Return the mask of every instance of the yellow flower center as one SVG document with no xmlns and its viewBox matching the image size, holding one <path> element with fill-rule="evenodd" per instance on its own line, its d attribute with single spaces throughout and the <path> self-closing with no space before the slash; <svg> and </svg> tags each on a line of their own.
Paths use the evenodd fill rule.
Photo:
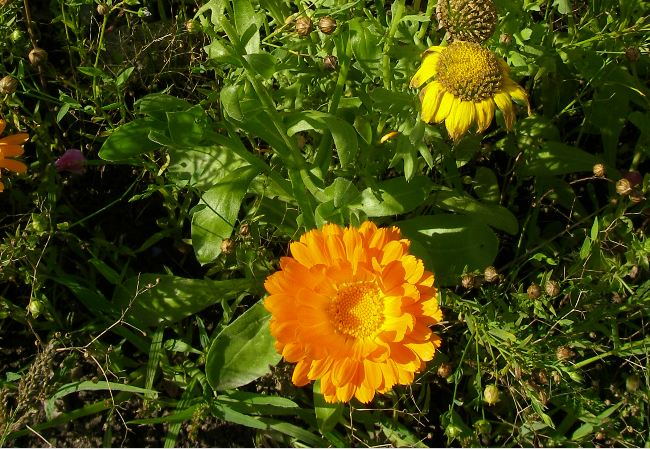
<svg viewBox="0 0 650 450">
<path fill-rule="evenodd" d="M 358 282 L 344 285 L 339 288 L 338 293 L 332 304 L 333 322 L 337 329 L 341 332 L 349 336 L 357 338 L 364 338 L 373 334 L 382 324 L 384 320 L 383 310 L 384 306 L 383 298 L 383 294 L 376 284 L 371 282 Z"/>
<path fill-rule="evenodd" d="M 502 72 L 498 60 L 492 52 L 475 43 L 460 41 L 454 41 L 440 53 L 437 65 L 437 79 L 448 92 L 463 100 L 477 102 L 492 97 L 502 86 Z"/>
</svg>

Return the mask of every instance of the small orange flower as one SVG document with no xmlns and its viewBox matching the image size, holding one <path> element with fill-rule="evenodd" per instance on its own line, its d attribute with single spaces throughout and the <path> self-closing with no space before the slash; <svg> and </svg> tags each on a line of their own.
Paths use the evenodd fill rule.
<svg viewBox="0 0 650 450">
<path fill-rule="evenodd" d="M 443 319 L 438 307 L 434 276 L 424 269 L 422 261 L 408 254 L 409 241 L 401 238 L 401 231 L 396 227 L 378 229 L 373 222 L 364 222 L 359 229 L 350 226 L 344 230 L 334 224 L 325 225 L 322 231 L 311 230 L 290 246 L 292 257 L 283 257 L 280 262 L 281 270 L 268 277 L 264 286 L 270 294 L 263 303 L 272 314 L 270 325 L 271 334 L 276 338 L 275 348 L 288 362 L 297 363 L 291 379 L 295 385 L 302 386 L 313 380 L 321 379 L 321 390 L 327 402 L 348 401 L 354 396 L 362 403 L 371 402 L 376 392 L 385 393 L 396 384 L 411 384 L 415 373 L 420 372 L 432 358 L 442 340 L 428 328 Z"/>
<path fill-rule="evenodd" d="M 23 133 L 14 135 L 8 136 L 0 139 L 0 168 L 4 168 L 17 173 L 24 173 L 27 169 L 25 164 L 19 161 L 5 158 L 22 155 L 24 151 L 22 144 L 29 139 L 29 134 Z M 0 118 L 0 134 L 2 134 L 6 126 L 6 121 Z M 0 182 L 0 192 L 3 192 L 4 186 L 2 182 Z"/>
</svg>

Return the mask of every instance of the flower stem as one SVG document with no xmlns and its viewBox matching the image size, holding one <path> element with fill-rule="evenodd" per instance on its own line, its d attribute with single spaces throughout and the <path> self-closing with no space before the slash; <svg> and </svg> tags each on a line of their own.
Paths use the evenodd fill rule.
<svg viewBox="0 0 650 450">
<path fill-rule="evenodd" d="M 383 72 L 384 88 L 389 89 L 391 86 L 392 70 L 388 53 L 390 49 L 396 30 L 404 11 L 405 5 L 405 0 L 398 0 L 398 5 L 391 19 L 391 27 L 384 46 L 383 53 Z"/>
</svg>

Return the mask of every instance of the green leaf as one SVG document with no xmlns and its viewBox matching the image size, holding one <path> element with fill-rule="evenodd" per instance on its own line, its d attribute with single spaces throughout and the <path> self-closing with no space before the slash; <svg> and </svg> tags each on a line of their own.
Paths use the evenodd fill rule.
<svg viewBox="0 0 650 450">
<path fill-rule="evenodd" d="M 498 248 L 498 239 L 492 230 L 484 223 L 468 216 L 445 214 L 430 216 L 423 216 L 395 223 L 402 231 L 403 236 L 413 241 L 417 241 L 427 252 L 432 265 L 432 270 L 439 285 L 459 284 L 465 265 L 468 271 L 478 270 L 482 271 L 494 261 Z M 418 256 L 414 249 L 413 253 Z"/>
<path fill-rule="evenodd" d="M 443 209 L 470 216 L 487 224 L 494 227 L 505 231 L 510 234 L 514 235 L 518 233 L 518 222 L 516 216 L 506 208 L 500 205 L 479 202 L 466 193 L 461 196 L 451 189 L 441 189 L 433 196 L 436 200 L 435 205 Z"/>
<path fill-rule="evenodd" d="M 78 67 L 78 71 L 88 76 L 93 77 L 98 77 L 109 78 L 107 74 L 105 72 L 98 68 L 92 67 Z"/>
<path fill-rule="evenodd" d="M 174 173 L 179 180 L 189 180 L 191 184 L 197 189 L 203 191 L 207 191 L 219 181 L 230 174 L 235 170 L 247 164 L 244 159 L 228 148 L 214 145 L 216 146 L 195 146 L 191 148 L 178 149 L 170 148 L 167 150 L 170 157 L 170 163 L 167 169 L 168 172 Z"/>
<path fill-rule="evenodd" d="M 226 43 L 219 38 L 215 38 L 208 46 L 204 47 L 209 59 L 218 64 L 229 64 L 240 67 L 242 62 L 239 59 L 232 55 L 234 51 L 229 44 Z"/>
<path fill-rule="evenodd" d="M 347 179 L 339 177 L 335 179 L 333 183 L 324 190 L 324 192 L 328 197 L 333 199 L 334 208 L 339 208 L 348 204 L 360 195 L 359 191 L 353 183 Z"/>
<path fill-rule="evenodd" d="M 323 434 L 333 429 L 341 418 L 344 408 L 344 404 L 341 402 L 333 403 L 327 403 L 320 389 L 320 380 L 317 380 L 314 384 L 313 392 L 315 413 L 319 430 Z"/>
<path fill-rule="evenodd" d="M 154 131 L 163 132 L 167 130 L 167 123 L 149 117 L 134 120 L 122 126 L 109 136 L 102 146 L 99 153 L 99 157 L 105 160 L 112 161 L 124 160 L 138 155 L 160 149 L 161 145 L 152 141 L 148 138 L 150 131 Z"/>
<path fill-rule="evenodd" d="M 55 405 L 56 400 L 69 394 L 74 392 L 83 391 L 107 390 L 131 392 L 145 394 L 158 395 L 157 391 L 142 388 L 130 385 L 125 385 L 120 383 L 101 381 L 95 383 L 91 381 L 81 381 L 66 384 L 57 390 L 46 403 L 45 409 L 47 420 L 51 420 Z"/>
<path fill-rule="evenodd" d="M 118 88 L 125 84 L 127 81 L 129 77 L 135 68 L 136 67 L 131 67 L 126 69 L 120 73 L 116 80 L 116 85 Z"/>
<path fill-rule="evenodd" d="M 337 117 L 330 114 L 314 111 L 304 111 L 288 116 L 284 120 L 287 125 L 287 134 L 291 136 L 296 133 L 311 129 L 320 130 L 330 130 L 337 150 L 337 153 L 343 167 L 348 165 L 353 162 L 358 150 L 358 145 L 357 134 L 351 125 Z"/>
<path fill-rule="evenodd" d="M 237 31 L 242 43 L 245 47 L 246 53 L 250 54 L 255 53 L 259 53 L 260 49 L 260 42 L 259 27 L 253 6 L 249 0 L 233 0 L 234 20 Z"/>
<path fill-rule="evenodd" d="M 600 163 L 604 163 L 603 159 L 572 146 L 567 145 L 559 142 L 548 141 L 542 143 L 541 148 L 526 149 L 525 153 L 528 161 L 522 170 L 524 176 L 551 175 L 557 175 L 585 171 L 592 171 L 594 165 Z"/>
<path fill-rule="evenodd" d="M 428 177 L 420 176 L 415 176 L 409 183 L 403 178 L 395 178 L 377 183 L 378 190 L 376 192 L 371 188 L 366 189 L 351 203 L 347 206 L 354 209 L 359 209 L 366 213 L 368 217 L 380 217 L 401 214 L 412 211 L 426 199 L 434 185 Z"/>
<path fill-rule="evenodd" d="M 380 43 L 381 36 L 375 32 L 375 27 L 367 20 L 358 17 L 348 22 L 350 33 L 351 45 L 355 61 L 364 73 L 371 78 L 380 76 L 381 58 L 382 55 Z"/>
<path fill-rule="evenodd" d="M 255 71 L 265 79 L 271 79 L 275 73 L 277 60 L 273 55 L 266 53 L 255 53 L 251 54 L 244 55 L 244 59 L 246 59 L 251 65 Z"/>
<path fill-rule="evenodd" d="M 474 191 L 480 199 L 486 202 L 498 203 L 500 198 L 500 193 L 497 178 L 493 171 L 485 167 L 479 167 L 476 172 L 474 179 Z"/>
<path fill-rule="evenodd" d="M 189 102 L 170 95 L 157 93 L 153 94 L 149 94 L 134 103 L 138 106 L 140 114 L 153 115 L 157 113 L 163 113 L 162 117 L 167 117 L 163 114 L 170 112 L 186 111 L 193 107 Z"/>
<path fill-rule="evenodd" d="M 263 306 L 264 301 L 260 300 L 221 332 L 214 341 L 208 353 L 206 365 L 206 377 L 214 390 L 226 390 L 242 386 L 256 379 L 269 372 L 269 365 L 276 365 L 281 358 L 277 353 L 274 346 L 275 338 L 271 335 L 268 322 L 271 315 Z"/>
<path fill-rule="evenodd" d="M 200 203 L 208 206 L 195 214 L 192 218 L 191 236 L 196 256 L 202 265 L 212 261 L 221 254 L 221 244 L 223 240 L 230 237 L 236 223 L 242 201 L 251 182 L 260 171 L 260 167 L 248 166 L 243 166 L 222 179 L 212 188 L 204 194 Z"/>
<path fill-rule="evenodd" d="M 165 320 L 173 323 L 198 312 L 225 299 L 230 299 L 251 288 L 251 280 L 243 279 L 237 279 L 217 281 L 208 280 L 190 279 L 168 275 L 148 274 L 142 274 L 125 281 L 122 285 L 117 287 L 114 293 L 113 302 L 116 307 L 124 311 L 128 310 L 127 316 L 135 318 L 148 326 L 156 326 Z"/>
<path fill-rule="evenodd" d="M 203 139 L 204 131 L 207 127 L 207 117 L 203 109 L 199 104 L 186 111 L 172 112 L 167 112 L 168 127 L 172 141 L 177 145 L 183 147 L 193 147 Z"/>
</svg>

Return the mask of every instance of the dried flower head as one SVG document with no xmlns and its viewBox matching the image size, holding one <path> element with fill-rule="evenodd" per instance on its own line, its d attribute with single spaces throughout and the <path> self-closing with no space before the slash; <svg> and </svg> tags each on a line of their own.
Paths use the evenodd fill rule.
<svg viewBox="0 0 650 450">
<path fill-rule="evenodd" d="M 532 299 L 536 299 L 540 297 L 541 295 L 541 289 L 539 285 L 535 283 L 533 283 L 528 287 L 527 292 L 528 296 Z"/>
<path fill-rule="evenodd" d="M 297 33 L 301 36 L 306 36 L 310 34 L 313 30 L 313 24 L 312 20 L 308 17 L 303 16 L 297 19 L 295 25 L 295 29 Z"/>
<path fill-rule="evenodd" d="M 594 176 L 599 177 L 604 177 L 606 172 L 606 169 L 604 165 L 599 163 L 593 166 L 593 172 Z"/>
<path fill-rule="evenodd" d="M 626 195 L 630 193 L 632 189 L 632 188 L 631 184 L 629 180 L 625 178 L 622 178 L 616 182 L 616 192 L 620 195 Z"/>
<path fill-rule="evenodd" d="M 337 26 L 336 20 L 328 16 L 319 18 L 318 27 L 322 33 L 328 35 L 332 33 L 336 30 Z"/>
<path fill-rule="evenodd" d="M 18 84 L 18 81 L 13 77 L 8 75 L 0 79 L 0 93 L 4 95 L 8 95 L 15 92 Z"/>
<path fill-rule="evenodd" d="M 236 247 L 236 243 L 232 239 L 228 238 L 224 238 L 222 242 L 220 247 L 222 252 L 223 253 L 227 255 L 231 254 L 235 251 Z"/>
<path fill-rule="evenodd" d="M 497 20 L 497 11 L 492 0 L 439 0 L 436 7 L 436 15 L 439 23 L 439 27 L 447 29 L 447 36 L 448 40 L 457 40 L 480 43 L 486 40 L 493 34 Z"/>
<path fill-rule="evenodd" d="M 332 71 L 337 69 L 338 65 L 338 60 L 335 56 L 329 55 L 328 55 L 324 58 L 323 63 L 323 67 L 325 70 Z"/>
</svg>

